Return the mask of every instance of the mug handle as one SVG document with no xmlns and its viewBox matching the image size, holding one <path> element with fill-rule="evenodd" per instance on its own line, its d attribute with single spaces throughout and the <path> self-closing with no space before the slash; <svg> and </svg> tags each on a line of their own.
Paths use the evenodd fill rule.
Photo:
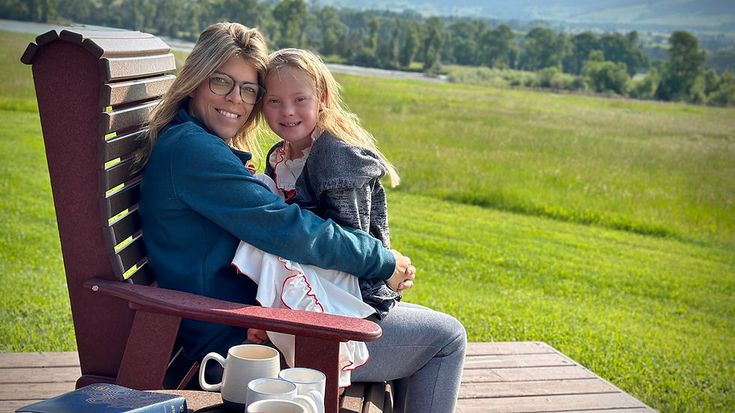
<svg viewBox="0 0 735 413">
<path fill-rule="evenodd" d="M 200 386 L 203 390 L 210 391 L 221 391 L 222 382 L 211 384 L 207 383 L 205 377 L 206 365 L 209 360 L 214 360 L 218 362 L 224 369 L 226 364 L 226 360 L 218 353 L 212 352 L 206 355 L 203 359 L 200 366 L 199 373 L 199 382 Z"/>
<path fill-rule="evenodd" d="M 314 400 L 310 397 L 305 396 L 301 395 L 296 395 L 293 400 L 296 403 L 300 405 L 304 408 L 307 413 L 323 413 L 323 406 L 320 412 Z"/>
<path fill-rule="evenodd" d="M 324 397 L 319 391 L 313 389 L 309 391 L 308 395 L 309 394 L 313 400 L 316 406 L 317 412 L 318 413 L 324 413 L 325 408 Z"/>
</svg>

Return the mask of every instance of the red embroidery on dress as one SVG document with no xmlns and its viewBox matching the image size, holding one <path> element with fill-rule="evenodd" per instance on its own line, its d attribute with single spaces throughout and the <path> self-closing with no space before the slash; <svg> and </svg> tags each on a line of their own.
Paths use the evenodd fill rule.
<svg viewBox="0 0 735 413">
<path fill-rule="evenodd" d="M 313 292 L 313 290 L 306 277 L 302 272 L 297 272 L 285 278 L 283 282 L 280 296 L 282 302 L 287 308 L 292 309 L 287 303 L 283 301 L 283 291 L 287 283 L 292 279 L 297 277 L 301 277 L 306 285 L 307 289 L 306 296 L 311 298 L 315 306 L 319 307 L 320 311 L 314 311 L 324 313 L 324 308 L 316 296 Z M 280 257 L 278 257 L 279 262 L 288 270 L 289 270 L 284 259 Z"/>
<path fill-rule="evenodd" d="M 296 194 L 296 189 L 286 189 L 281 186 L 279 182 L 277 170 L 279 165 L 283 164 L 284 169 L 289 167 L 285 165 L 286 159 L 286 142 L 282 140 L 280 148 L 279 146 L 274 153 L 276 157 L 273 167 L 274 181 L 278 190 L 284 195 L 285 201 L 289 201 L 295 198 Z M 312 147 L 316 139 L 317 132 L 316 125 L 310 134 L 310 142 L 308 148 Z M 298 176 L 295 176 L 296 180 L 298 180 Z"/>
</svg>

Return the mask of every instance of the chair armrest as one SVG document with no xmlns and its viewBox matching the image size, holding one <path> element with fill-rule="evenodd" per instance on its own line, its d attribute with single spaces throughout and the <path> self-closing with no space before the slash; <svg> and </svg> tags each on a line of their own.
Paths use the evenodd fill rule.
<svg viewBox="0 0 735 413">
<path fill-rule="evenodd" d="M 378 339 L 383 332 L 376 323 L 359 318 L 296 310 L 264 307 L 231 302 L 179 291 L 149 286 L 132 284 L 98 278 L 91 278 L 84 283 L 84 287 L 96 293 L 100 293 L 128 301 L 131 306 L 147 311 L 190 319 L 246 328 L 254 328 L 308 337 L 337 341 L 373 341 Z"/>
</svg>

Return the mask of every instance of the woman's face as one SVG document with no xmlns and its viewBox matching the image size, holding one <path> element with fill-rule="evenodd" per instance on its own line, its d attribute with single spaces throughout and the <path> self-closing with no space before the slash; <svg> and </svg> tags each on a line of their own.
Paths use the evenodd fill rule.
<svg viewBox="0 0 735 413">
<path fill-rule="evenodd" d="M 190 115 L 202 121 L 210 131 L 228 143 L 244 125 L 253 109 L 254 105 L 243 102 L 240 92 L 242 83 L 258 84 L 257 71 L 241 57 L 233 56 L 218 69 L 213 76 L 218 76 L 225 75 L 230 77 L 235 83 L 229 93 L 223 96 L 213 93 L 210 88 L 210 78 L 205 79 L 190 95 L 189 110 Z"/>
</svg>

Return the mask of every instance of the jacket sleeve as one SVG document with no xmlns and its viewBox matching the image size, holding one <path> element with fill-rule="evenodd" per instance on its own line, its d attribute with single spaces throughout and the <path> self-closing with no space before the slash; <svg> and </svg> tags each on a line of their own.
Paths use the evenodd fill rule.
<svg viewBox="0 0 735 413">
<path fill-rule="evenodd" d="M 307 183 L 313 196 L 318 198 L 320 215 L 325 218 L 331 218 L 340 224 L 364 230 L 381 241 L 385 246 L 390 245 L 388 231 L 387 210 L 385 192 L 380 181 L 387 171 L 380 157 L 370 150 L 350 145 L 329 135 L 322 135 L 314 146 L 308 159 L 305 171 L 308 175 Z"/>
<path fill-rule="evenodd" d="M 199 213 L 237 237 L 267 252 L 305 264 L 343 271 L 368 279 L 388 279 L 394 270 L 395 262 L 393 255 L 376 240 L 363 231 L 342 228 L 331 220 L 324 220 L 294 205 L 288 205 L 253 177 L 224 143 L 209 136 L 188 134 L 182 138 L 171 164 L 175 196 Z"/>
<path fill-rule="evenodd" d="M 358 187 L 333 189 L 322 192 L 320 199 L 320 204 L 323 218 L 329 218 L 341 225 L 360 229 L 367 232 L 370 232 L 370 215 L 372 207 L 372 193 L 370 185 L 364 185 Z"/>
<path fill-rule="evenodd" d="M 309 185 L 318 198 L 325 191 L 358 188 L 368 186 L 382 178 L 386 172 L 386 168 L 378 155 L 368 149 L 352 146 L 330 135 L 326 134 L 319 138 L 313 147 L 307 161 L 306 170 L 308 174 Z"/>
</svg>

